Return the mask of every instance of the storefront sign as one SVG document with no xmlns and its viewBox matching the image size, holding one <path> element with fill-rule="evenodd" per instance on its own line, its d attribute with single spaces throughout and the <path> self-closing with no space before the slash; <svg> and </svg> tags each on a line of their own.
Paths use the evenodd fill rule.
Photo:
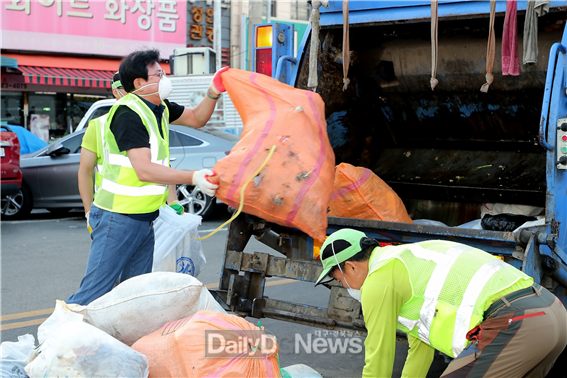
<svg viewBox="0 0 567 378">
<path fill-rule="evenodd" d="M 178 0 L 18 0 L 1 0 L 2 14 L 3 49 L 9 49 L 48 52 L 91 54 L 122 57 L 136 49 L 144 47 L 154 47 L 160 49 L 163 58 L 167 58 L 173 53 L 173 49 L 185 46 L 187 29 L 187 1 Z"/>
<path fill-rule="evenodd" d="M 187 34 L 187 47 L 214 47 L 214 22 L 215 12 L 213 0 L 189 0 L 187 6 L 187 23 L 188 27 Z M 222 9 L 221 14 L 222 18 L 221 22 L 222 26 L 222 48 L 229 48 L 230 44 L 230 0 L 221 0 L 221 5 Z"/>
<path fill-rule="evenodd" d="M 206 8 L 197 6 L 193 6 L 190 11 L 192 18 L 190 25 L 191 28 L 190 33 L 190 39 L 196 41 L 200 41 L 204 38 L 203 32 L 205 29 L 205 38 L 211 43 L 213 43 L 213 36 L 214 30 L 213 25 L 214 7 Z M 207 25 L 199 24 L 204 21 Z M 205 11 L 205 15 L 203 14 Z"/>
</svg>

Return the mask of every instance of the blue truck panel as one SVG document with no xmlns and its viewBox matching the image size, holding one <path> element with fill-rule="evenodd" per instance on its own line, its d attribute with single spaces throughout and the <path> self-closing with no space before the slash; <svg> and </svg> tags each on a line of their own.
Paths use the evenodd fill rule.
<svg viewBox="0 0 567 378">
<path fill-rule="evenodd" d="M 349 1 L 349 23 L 353 25 L 358 24 L 400 22 L 416 22 L 430 19 L 431 15 L 431 1 Z M 443 18 L 470 17 L 489 14 L 491 4 L 487 1 L 473 1 L 449 0 L 447 1 L 439 1 L 438 16 Z M 329 3 L 329 9 L 321 8 L 321 17 L 320 26 L 342 25 L 342 1 L 332 0 Z M 506 1 L 497 1 L 496 9 L 496 13 L 505 12 L 506 8 Z M 527 1 L 517 1 L 517 7 L 518 11 L 525 11 L 527 6 Z M 567 2 L 563 1 L 551 1 L 550 7 L 556 7 L 565 6 Z"/>
</svg>

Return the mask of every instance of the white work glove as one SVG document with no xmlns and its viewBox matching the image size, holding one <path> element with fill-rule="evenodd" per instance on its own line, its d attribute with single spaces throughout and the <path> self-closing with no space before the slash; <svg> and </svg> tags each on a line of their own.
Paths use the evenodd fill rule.
<svg viewBox="0 0 567 378">
<path fill-rule="evenodd" d="M 91 232 L 92 234 L 92 229 L 90 225 L 89 219 L 90 211 L 85 214 L 85 217 L 87 221 L 87 228 L 90 234 Z"/>
<path fill-rule="evenodd" d="M 202 192 L 207 195 L 211 197 L 215 196 L 217 189 L 219 185 L 212 183 L 208 180 L 207 181 L 207 176 L 214 176 L 214 172 L 208 169 L 202 169 L 193 173 L 192 184 L 199 187 Z"/>
</svg>

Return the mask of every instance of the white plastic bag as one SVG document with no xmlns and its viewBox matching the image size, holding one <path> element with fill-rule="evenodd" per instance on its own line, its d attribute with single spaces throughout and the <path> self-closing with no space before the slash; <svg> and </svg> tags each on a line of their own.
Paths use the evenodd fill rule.
<svg viewBox="0 0 567 378">
<path fill-rule="evenodd" d="M 82 321 L 71 321 L 57 326 L 47 339 L 36 349 L 35 358 L 24 368 L 30 378 L 57 377 L 149 377 L 149 364 L 146 356 L 129 347 L 102 331 Z"/>
<path fill-rule="evenodd" d="M 282 378 L 323 378 L 321 374 L 320 374 L 315 370 L 308 366 L 303 364 L 295 364 L 297 365 L 292 365 L 281 369 L 281 374 Z"/>
<path fill-rule="evenodd" d="M 544 213 L 545 208 L 541 207 L 537 207 L 526 205 L 509 204 L 497 203 L 484 203 L 481 208 L 481 218 L 483 218 L 485 214 L 496 215 L 505 213 L 510 214 L 530 216 L 536 216 Z"/>
<path fill-rule="evenodd" d="M 447 225 L 439 221 L 426 219 L 415 219 L 413 220 L 414 224 L 423 225 L 439 226 L 444 227 L 448 227 Z"/>
<path fill-rule="evenodd" d="M 79 306 L 73 310 L 84 316 L 84 320 L 130 346 L 140 338 L 153 332 L 162 327 L 164 324 L 190 316 L 201 310 L 219 311 L 224 312 L 223 308 L 216 302 L 203 283 L 189 275 L 167 272 L 156 272 L 133 277 L 123 282 L 110 292 L 92 302 L 87 306 Z"/>
<path fill-rule="evenodd" d="M 523 228 L 533 227 L 544 226 L 546 221 L 545 216 L 541 216 L 535 221 L 533 221 L 527 222 L 522 225 L 514 230 L 513 232 L 517 232 L 519 230 Z"/>
<path fill-rule="evenodd" d="M 37 335 L 39 344 L 42 344 L 45 340 L 56 332 L 58 327 L 65 324 L 72 322 L 83 322 L 83 316 L 74 312 L 68 307 L 66 303 L 60 300 L 56 300 L 56 305 L 54 310 L 52 314 L 38 327 L 38 331 Z"/>
<path fill-rule="evenodd" d="M 198 227 L 201 222 L 201 217 L 191 214 L 187 214 L 178 215 L 173 209 L 168 206 L 160 207 L 160 214 L 154 223 L 155 243 L 153 266 L 152 272 L 174 272 L 187 274 L 197 277 L 206 261 L 200 241 L 196 240 L 199 236 L 198 231 Z"/>
<path fill-rule="evenodd" d="M 482 230 L 481 221 L 481 219 L 478 219 L 462 224 L 458 226 L 455 227 L 459 228 L 463 228 L 472 229 Z"/>
<path fill-rule="evenodd" d="M 1 342 L 0 347 L 1 360 L 0 363 L 0 377 L 5 378 L 25 378 L 27 375 L 24 369 L 30 356 L 35 348 L 35 339 L 33 335 L 27 334 L 22 336 L 18 336 L 18 342 Z"/>
</svg>

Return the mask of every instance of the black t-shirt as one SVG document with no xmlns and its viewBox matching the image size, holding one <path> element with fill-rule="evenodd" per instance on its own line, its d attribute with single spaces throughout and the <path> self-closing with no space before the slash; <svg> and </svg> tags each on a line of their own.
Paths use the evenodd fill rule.
<svg viewBox="0 0 567 378">
<path fill-rule="evenodd" d="M 114 135 L 117 144 L 121 152 L 136 148 L 150 148 L 149 135 L 147 130 L 138 114 L 126 106 L 124 105 L 118 107 L 111 122 L 110 129 Z M 185 108 L 175 103 L 164 100 L 165 103 L 169 110 L 169 123 L 173 122 L 181 116 Z M 165 107 L 162 105 L 156 105 L 142 99 L 154 113 L 158 122 L 160 134 L 163 136 L 163 131 L 161 127 L 161 120 Z"/>
<path fill-rule="evenodd" d="M 110 129 L 114 136 L 120 152 L 135 148 L 150 148 L 150 138 L 147 130 L 140 116 L 128 107 L 124 105 L 118 107 L 113 117 L 110 125 Z M 165 103 L 169 111 L 169 123 L 173 122 L 181 116 L 185 108 L 179 104 L 165 100 Z M 166 106 L 153 104 L 143 98 L 139 97 L 153 111 L 159 126 L 159 130 L 162 137 L 164 136 L 161 124 L 161 120 Z M 153 222 L 159 215 L 159 209 L 151 213 L 137 214 L 125 214 L 136 220 Z"/>
</svg>

